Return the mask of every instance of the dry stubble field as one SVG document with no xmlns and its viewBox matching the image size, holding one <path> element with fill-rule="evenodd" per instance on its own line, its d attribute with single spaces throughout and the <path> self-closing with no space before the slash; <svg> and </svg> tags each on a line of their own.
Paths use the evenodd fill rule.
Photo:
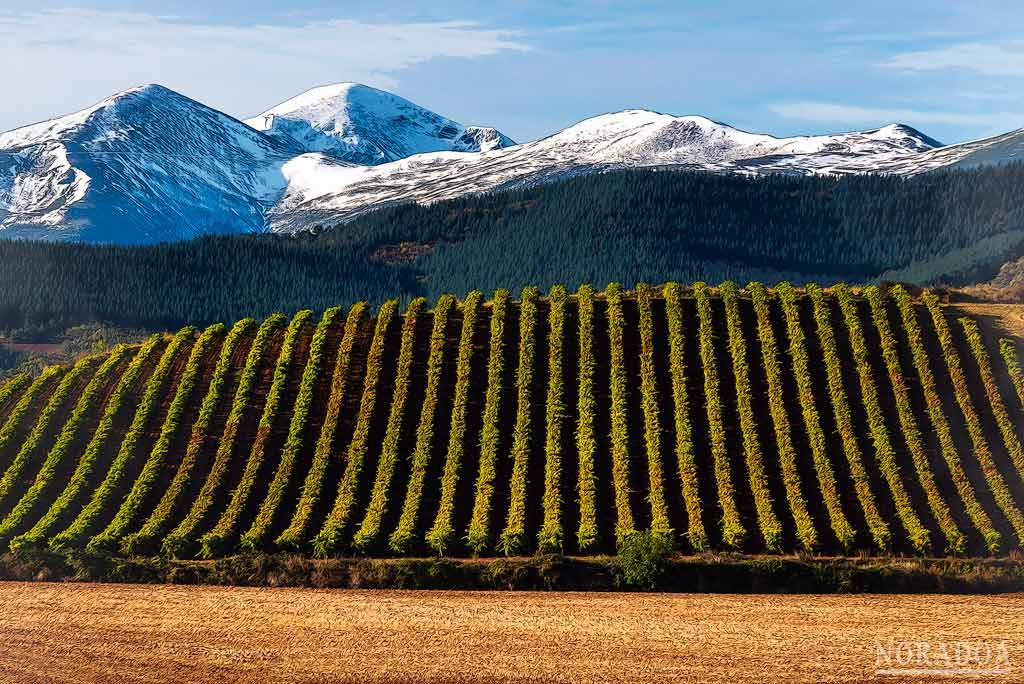
<svg viewBox="0 0 1024 684">
<path fill-rule="evenodd" d="M 603 681 L 855 682 L 876 680 L 876 640 L 1005 642 L 1011 668 L 988 681 L 1024 681 L 1024 596 L 835 595 L 800 596 L 586 593 L 349 591 L 176 586 L 0 583 L 0 682 L 444 682 Z"/>
</svg>

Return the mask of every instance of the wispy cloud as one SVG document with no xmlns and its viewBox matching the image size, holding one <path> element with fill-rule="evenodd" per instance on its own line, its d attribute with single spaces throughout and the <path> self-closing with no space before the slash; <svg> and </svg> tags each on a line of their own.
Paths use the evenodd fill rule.
<svg viewBox="0 0 1024 684">
<path fill-rule="evenodd" d="M 461 21 L 389 23 L 373 23 L 344 19 L 310 22 L 297 25 L 231 25 L 198 23 L 172 17 L 133 13 L 77 10 L 35 12 L 0 12 L 0 64 L 5 65 L 0 104 L 0 130 L 65 111 L 68 101 L 82 107 L 113 92 L 140 83 L 159 82 L 236 115 L 250 115 L 293 94 L 304 87 L 346 80 L 361 81 L 389 88 L 395 88 L 399 71 L 439 58 L 477 58 L 505 51 L 525 51 L 530 49 L 519 33 Z"/>
<path fill-rule="evenodd" d="M 1024 125 L 1024 114 L 1006 113 L 971 113 L 895 108 L 874 108 L 823 102 L 803 101 L 788 103 L 779 103 L 768 106 L 771 111 L 783 117 L 798 120 L 858 126 L 872 126 L 898 122 L 920 125 L 930 124 L 979 127 L 996 131 L 1008 130 Z"/>
<path fill-rule="evenodd" d="M 1017 41 L 1009 43 L 987 43 L 981 42 L 961 43 L 932 49 L 900 53 L 883 62 L 880 66 L 912 72 L 930 72 L 954 69 L 962 69 L 990 76 L 1024 76 L 1024 43 Z"/>
</svg>

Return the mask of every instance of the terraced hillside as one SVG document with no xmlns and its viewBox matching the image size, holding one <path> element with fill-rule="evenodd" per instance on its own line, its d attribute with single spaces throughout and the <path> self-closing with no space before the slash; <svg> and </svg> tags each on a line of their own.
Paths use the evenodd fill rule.
<svg viewBox="0 0 1024 684">
<path fill-rule="evenodd" d="M 1024 546 L 1024 378 L 1019 359 L 1020 341 L 984 316 L 957 311 L 928 292 L 917 299 L 901 288 L 854 290 L 696 284 L 604 290 L 524 289 L 517 302 L 506 291 L 428 302 L 387 303 L 374 315 L 365 304 L 200 329 L 189 328 L 0 385 L 0 546 L 186 558 L 227 556 L 241 550 L 287 550 L 322 555 L 601 554 L 639 530 L 670 536 L 680 550 L 730 549 L 753 553 L 808 551 L 828 554 L 1005 555 Z"/>
</svg>

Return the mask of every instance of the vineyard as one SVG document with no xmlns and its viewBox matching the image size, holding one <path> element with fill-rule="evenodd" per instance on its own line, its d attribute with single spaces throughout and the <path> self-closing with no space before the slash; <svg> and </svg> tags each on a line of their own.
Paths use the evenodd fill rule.
<svg viewBox="0 0 1024 684">
<path fill-rule="evenodd" d="M 1024 549 L 1024 341 L 927 293 L 917 296 L 900 287 L 737 286 L 708 284 L 590 288 L 484 294 L 386 303 L 375 313 L 367 304 L 182 330 L 0 384 L 0 551 L 84 551 L 108 555 L 213 558 L 253 551 L 368 556 L 610 554 L 634 535 L 648 533 L 686 553 L 716 550 L 758 554 L 807 552 L 827 555 L 1006 556 Z"/>
</svg>

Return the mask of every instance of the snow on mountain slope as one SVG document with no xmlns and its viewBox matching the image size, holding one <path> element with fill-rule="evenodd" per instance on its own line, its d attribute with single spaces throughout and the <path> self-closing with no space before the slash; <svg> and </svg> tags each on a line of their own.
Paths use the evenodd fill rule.
<svg viewBox="0 0 1024 684">
<path fill-rule="evenodd" d="M 366 165 L 372 165 L 393 161 L 424 152 L 453 151 L 476 152 L 514 145 L 513 141 L 492 128 L 466 127 L 390 93 L 357 83 L 341 83 L 312 89 L 245 122 L 251 126 L 304 152 L 323 152 L 346 161 Z"/>
<path fill-rule="evenodd" d="M 305 154 L 291 161 L 283 168 L 289 188 L 270 216 L 273 231 L 291 232 L 318 223 L 345 218 L 382 204 L 404 201 L 431 202 L 466 194 L 550 180 L 567 175 L 617 168 L 668 166 L 718 172 L 765 173 L 832 173 L 863 164 L 863 172 L 880 162 L 925 154 L 939 147 L 939 143 L 911 128 L 897 124 L 871 131 L 822 136 L 782 138 L 749 133 L 697 116 L 676 117 L 645 110 L 632 110 L 590 118 L 547 138 L 522 145 L 470 154 L 444 153 L 422 154 L 374 167 L 345 166 L 325 155 Z"/>
<path fill-rule="evenodd" d="M 0 237 L 68 238 L 94 242 L 133 243 L 183 239 L 206 233 L 258 231 L 265 228 L 264 215 L 286 186 L 280 167 L 294 154 L 281 144 L 234 119 L 156 84 L 124 91 L 78 113 L 0 134 Z"/>
</svg>

